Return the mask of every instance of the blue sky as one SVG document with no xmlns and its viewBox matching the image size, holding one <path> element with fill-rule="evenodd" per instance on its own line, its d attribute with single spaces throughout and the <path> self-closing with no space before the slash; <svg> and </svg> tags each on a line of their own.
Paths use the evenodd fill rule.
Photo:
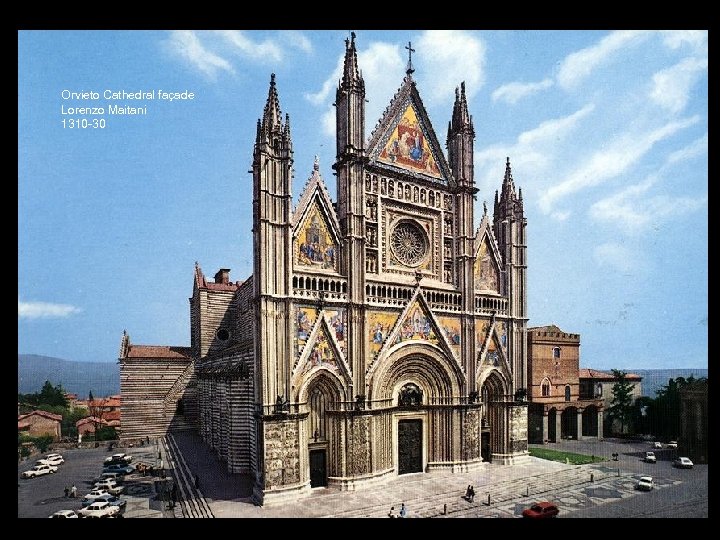
<svg viewBox="0 0 720 540">
<path fill-rule="evenodd" d="M 209 277 L 220 267 L 230 267 L 232 280 L 245 280 L 252 271 L 251 159 L 257 118 L 262 114 L 270 73 L 276 73 L 282 112 L 290 114 L 295 155 L 293 194 L 296 202 L 318 154 L 322 173 L 334 197 L 334 99 L 347 31 L 21 31 L 18 35 L 18 351 L 86 361 L 116 361 L 122 330 L 127 329 L 134 343 L 189 345 L 189 302 L 195 260 Z M 414 77 L 440 141 L 444 144 L 456 86 L 464 79 L 475 128 L 476 222 L 500 185 L 506 155 L 511 158 L 516 185 L 522 187 L 528 224 L 528 296 L 530 325 L 556 324 L 566 331 L 581 334 L 581 365 L 598 368 L 707 368 L 708 242 L 708 35 L 706 31 L 403 31 L 357 31 L 359 62 L 367 88 L 366 137 L 370 133 L 404 77 L 408 40 L 413 44 Z M 61 106 L 108 106 L 101 94 L 106 90 L 194 92 L 195 100 L 147 102 L 147 116 L 105 116 L 105 129 L 63 129 Z M 100 92 L 98 101 L 63 101 L 62 90 Z"/>
</svg>

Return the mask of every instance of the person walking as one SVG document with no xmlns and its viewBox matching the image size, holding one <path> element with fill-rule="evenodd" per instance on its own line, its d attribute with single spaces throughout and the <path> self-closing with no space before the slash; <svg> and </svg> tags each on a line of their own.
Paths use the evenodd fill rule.
<svg viewBox="0 0 720 540">
<path fill-rule="evenodd" d="M 405 518 L 407 514 L 406 506 L 405 505 L 403 501 L 399 514 L 400 519 L 401 518 Z"/>
<path fill-rule="evenodd" d="M 474 502 L 474 498 L 475 494 L 474 486 L 471 485 L 469 488 L 469 502 Z"/>
<path fill-rule="evenodd" d="M 64 497 L 67 498 L 68 498 L 70 490 L 69 487 L 66 486 L 64 489 Z"/>
<path fill-rule="evenodd" d="M 388 517 L 393 518 L 397 518 L 398 516 L 397 512 L 395 510 L 394 506 L 392 506 L 389 513 L 388 512 Z"/>
<path fill-rule="evenodd" d="M 76 486 L 73 484 L 70 491 L 70 497 L 72 498 L 76 498 L 77 490 Z"/>
</svg>

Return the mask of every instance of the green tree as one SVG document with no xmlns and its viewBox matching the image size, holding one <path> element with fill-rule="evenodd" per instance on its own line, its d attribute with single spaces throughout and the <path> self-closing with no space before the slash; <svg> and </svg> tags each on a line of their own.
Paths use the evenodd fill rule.
<svg viewBox="0 0 720 540">
<path fill-rule="evenodd" d="M 42 435 L 44 436 L 34 437 L 33 441 L 35 445 L 39 450 L 42 453 L 46 452 L 50 445 L 53 441 L 53 437 L 50 435 Z"/>
<path fill-rule="evenodd" d="M 632 415 L 633 403 L 633 399 L 632 395 L 634 387 L 633 383 L 627 379 L 627 372 L 620 370 L 612 369 L 612 373 L 616 380 L 612 388 L 612 400 L 611 405 L 608 409 L 608 414 L 612 422 L 617 419 L 620 423 L 620 433 L 625 433 L 625 427 L 629 425 Z"/>
</svg>

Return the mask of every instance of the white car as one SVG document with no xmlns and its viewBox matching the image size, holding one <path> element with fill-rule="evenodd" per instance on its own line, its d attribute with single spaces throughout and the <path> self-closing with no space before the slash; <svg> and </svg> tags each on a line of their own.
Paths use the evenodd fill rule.
<svg viewBox="0 0 720 540">
<path fill-rule="evenodd" d="M 117 515 L 120 510 L 118 506 L 111 505 L 105 501 L 97 501 L 78 511 L 79 517 L 88 518 L 96 518 L 111 517 Z"/>
<path fill-rule="evenodd" d="M 104 489 L 109 493 L 113 495 L 118 495 L 124 491 L 124 487 L 119 485 L 115 480 L 110 479 L 106 479 L 95 483 L 93 489 L 97 490 Z"/>
<path fill-rule="evenodd" d="M 44 458 L 37 461 L 37 464 L 45 464 L 49 465 L 56 466 L 63 464 L 64 460 L 62 456 L 56 455 L 48 456 Z"/>
<path fill-rule="evenodd" d="M 656 463 L 656 458 L 655 453 L 651 451 L 647 451 L 646 453 L 645 451 L 645 456 L 644 461 L 648 463 Z"/>
<path fill-rule="evenodd" d="M 82 502 L 82 506 L 88 506 L 99 497 L 109 494 L 107 490 L 103 488 L 97 488 L 99 489 L 94 489 L 89 493 L 83 497 Z"/>
<path fill-rule="evenodd" d="M 673 461 L 673 466 L 679 468 L 689 468 L 687 469 L 693 468 L 693 463 L 689 458 L 685 457 L 679 457 L 679 458 Z"/>
<path fill-rule="evenodd" d="M 51 518 L 77 518 L 79 517 L 74 510 L 58 510 L 48 517 Z"/>
<path fill-rule="evenodd" d="M 653 489 L 654 485 L 652 477 L 648 476 L 643 476 L 639 478 L 639 479 L 635 487 L 635 489 L 643 491 L 649 491 Z"/>
<path fill-rule="evenodd" d="M 667 445 L 668 448 L 678 448 L 678 444 L 677 441 L 669 441 Z"/>
<path fill-rule="evenodd" d="M 657 449 L 662 449 L 663 447 L 661 442 L 654 442 L 653 447 Z"/>
<path fill-rule="evenodd" d="M 22 478 L 31 478 L 48 474 L 52 474 L 58 471 L 58 467 L 46 464 L 40 464 L 36 465 L 31 469 L 22 473 Z"/>
<path fill-rule="evenodd" d="M 106 465 L 114 463 L 127 464 L 131 463 L 134 456 L 123 453 L 117 453 L 105 459 L 104 462 Z"/>
</svg>

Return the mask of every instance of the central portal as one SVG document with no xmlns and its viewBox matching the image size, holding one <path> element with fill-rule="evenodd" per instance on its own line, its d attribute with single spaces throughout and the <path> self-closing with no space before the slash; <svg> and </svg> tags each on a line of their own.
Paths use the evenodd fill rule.
<svg viewBox="0 0 720 540">
<path fill-rule="evenodd" d="M 398 474 L 405 474 L 409 473 L 422 472 L 422 420 L 400 420 L 398 423 Z"/>
</svg>

